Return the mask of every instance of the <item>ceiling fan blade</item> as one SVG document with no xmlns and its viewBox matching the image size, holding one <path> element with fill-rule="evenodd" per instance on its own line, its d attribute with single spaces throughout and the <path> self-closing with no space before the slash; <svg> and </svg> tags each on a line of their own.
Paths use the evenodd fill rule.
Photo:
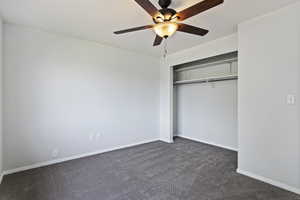
<svg viewBox="0 0 300 200">
<path fill-rule="evenodd" d="M 163 38 L 157 35 L 156 35 L 153 45 L 153 46 L 157 46 L 160 45 L 163 40 Z"/>
<path fill-rule="evenodd" d="M 205 0 L 188 8 L 183 10 L 182 11 L 178 13 L 179 19 L 181 21 L 185 20 L 186 19 L 196 15 L 209 9 L 219 5 L 223 3 L 225 1 L 223 0 Z"/>
<path fill-rule="evenodd" d="M 179 26 L 178 31 L 179 31 L 192 34 L 203 36 L 207 34 L 209 32 L 208 30 L 193 26 L 185 24 L 179 24 Z"/>
<path fill-rule="evenodd" d="M 148 13 L 153 17 L 158 11 L 158 9 L 148 0 L 135 0 L 136 2 L 137 3 Z"/>
<path fill-rule="evenodd" d="M 126 33 L 131 32 L 142 30 L 149 29 L 153 27 L 153 25 L 145 25 L 147 26 L 143 26 L 127 29 L 114 32 L 114 34 L 122 34 Z"/>
</svg>

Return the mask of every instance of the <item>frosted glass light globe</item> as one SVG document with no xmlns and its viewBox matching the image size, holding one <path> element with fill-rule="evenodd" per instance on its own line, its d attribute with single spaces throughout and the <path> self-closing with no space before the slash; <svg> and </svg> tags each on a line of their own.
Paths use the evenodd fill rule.
<svg viewBox="0 0 300 200">
<path fill-rule="evenodd" d="M 166 38 L 171 36 L 176 32 L 178 28 L 178 24 L 174 22 L 172 22 L 168 21 L 170 22 L 165 22 L 159 23 L 154 26 L 154 30 L 157 35 L 163 38 Z"/>
</svg>

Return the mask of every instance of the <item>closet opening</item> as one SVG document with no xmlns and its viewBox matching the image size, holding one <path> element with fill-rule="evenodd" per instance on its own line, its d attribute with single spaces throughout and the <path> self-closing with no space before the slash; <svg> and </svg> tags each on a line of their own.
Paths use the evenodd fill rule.
<svg viewBox="0 0 300 200">
<path fill-rule="evenodd" d="M 238 83 L 238 52 L 231 52 L 231 53 L 220 55 L 183 64 L 173 66 L 173 125 L 174 137 L 178 136 L 184 138 L 209 144 L 232 150 L 237 151 L 238 147 L 237 101 Z"/>
</svg>

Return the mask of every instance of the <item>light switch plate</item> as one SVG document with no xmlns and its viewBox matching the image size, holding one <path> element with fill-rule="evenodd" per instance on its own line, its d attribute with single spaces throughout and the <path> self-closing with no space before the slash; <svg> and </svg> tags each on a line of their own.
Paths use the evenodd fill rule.
<svg viewBox="0 0 300 200">
<path fill-rule="evenodd" d="M 294 105 L 295 103 L 295 95 L 290 94 L 288 95 L 287 96 L 287 104 L 290 105 Z"/>
</svg>

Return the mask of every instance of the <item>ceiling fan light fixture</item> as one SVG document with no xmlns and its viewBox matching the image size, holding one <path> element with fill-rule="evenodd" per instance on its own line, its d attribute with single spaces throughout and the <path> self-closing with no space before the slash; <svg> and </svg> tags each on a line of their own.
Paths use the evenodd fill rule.
<svg viewBox="0 0 300 200">
<path fill-rule="evenodd" d="M 169 22 L 165 22 L 159 23 L 155 25 L 154 26 L 154 30 L 157 35 L 163 38 L 167 38 L 171 36 L 176 32 L 178 28 L 178 24 L 177 23 L 168 21 Z"/>
<path fill-rule="evenodd" d="M 160 9 L 153 5 L 152 0 L 133 0 L 140 6 L 152 17 L 154 24 L 143 26 L 136 27 L 128 29 L 113 32 L 116 34 L 122 34 L 137 31 L 152 29 L 156 34 L 153 46 L 157 46 L 161 44 L 163 40 L 163 38 L 167 38 L 173 35 L 176 31 L 183 32 L 199 36 L 205 36 L 209 32 L 208 30 L 183 23 L 181 22 L 210 9 L 224 3 L 225 0 L 202 0 L 194 5 L 178 12 L 175 10 L 169 7 L 173 0 L 159 0 Z"/>
</svg>

